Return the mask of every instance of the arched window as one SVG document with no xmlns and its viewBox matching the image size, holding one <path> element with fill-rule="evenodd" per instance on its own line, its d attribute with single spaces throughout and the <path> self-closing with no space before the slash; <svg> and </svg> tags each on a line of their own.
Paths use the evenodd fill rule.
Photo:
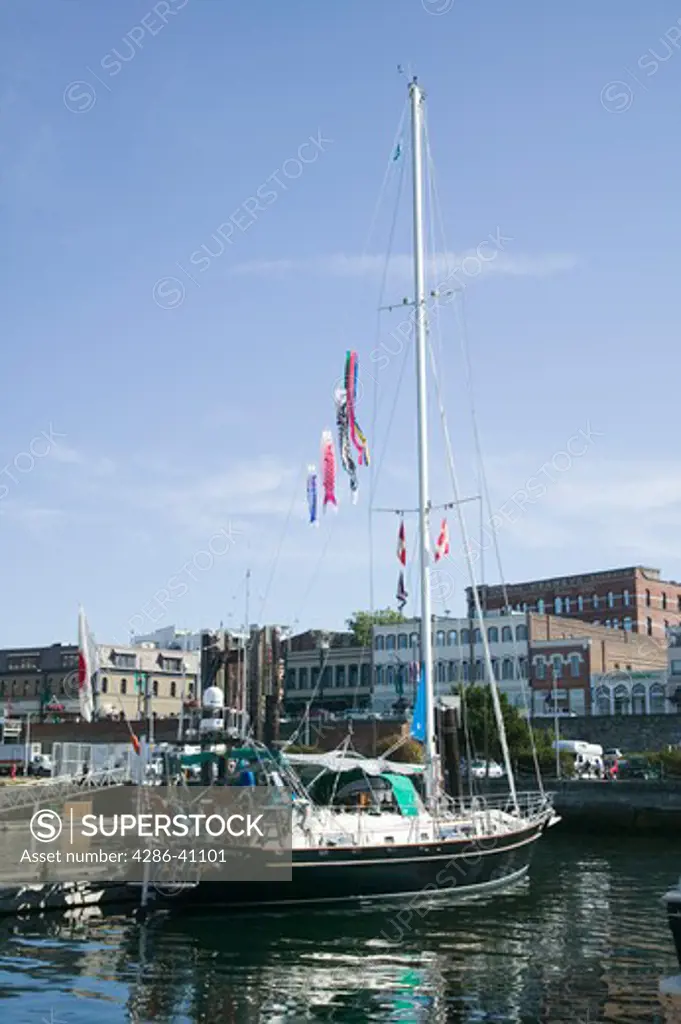
<svg viewBox="0 0 681 1024">
<path fill-rule="evenodd" d="M 528 633 L 527 626 L 523 625 L 518 625 L 516 628 L 516 640 L 521 641 L 525 641 L 528 637 Z"/>
<path fill-rule="evenodd" d="M 31 685 L 30 681 L 26 681 L 25 680 L 23 689 L 24 693 L 24 696 L 29 696 L 30 694 L 31 689 Z"/>
<path fill-rule="evenodd" d="M 537 610 L 538 614 L 545 614 L 545 602 L 543 598 L 539 598 L 537 602 Z"/>
<path fill-rule="evenodd" d="M 336 665 L 336 677 L 335 682 L 337 688 L 344 688 L 346 685 L 346 669 L 345 665 Z"/>
<path fill-rule="evenodd" d="M 592 605 L 593 609 L 597 610 L 599 607 L 599 599 L 598 595 L 594 593 L 592 596 Z"/>
<path fill-rule="evenodd" d="M 665 592 L 663 592 L 661 597 L 662 603 L 662 609 L 665 610 L 667 609 L 667 596 Z"/>
<path fill-rule="evenodd" d="M 554 612 L 558 615 L 562 614 L 563 608 L 563 602 L 561 597 L 556 596 L 554 600 Z"/>
<path fill-rule="evenodd" d="M 598 714 L 605 715 L 609 715 L 611 706 L 610 695 L 610 690 L 606 687 L 600 687 L 596 692 L 596 705 Z"/>
<path fill-rule="evenodd" d="M 158 680 L 153 680 L 152 683 L 152 695 L 157 698 L 159 691 L 159 687 Z"/>
<path fill-rule="evenodd" d="M 383 683 L 384 670 L 382 666 L 377 666 L 375 669 L 375 683 L 376 687 L 382 687 Z"/>
<path fill-rule="evenodd" d="M 551 656 L 553 676 L 556 680 L 562 678 L 563 661 L 562 656 L 558 654 Z"/>
<path fill-rule="evenodd" d="M 359 675 L 359 666 L 356 664 L 350 664 L 348 668 L 348 683 L 349 687 L 354 688 L 358 687 Z"/>
<path fill-rule="evenodd" d="M 458 681 L 458 663 L 454 661 L 449 661 L 449 681 L 454 682 Z"/>
<path fill-rule="evenodd" d="M 582 595 L 580 594 L 577 598 L 577 604 L 578 612 L 583 612 L 584 608 L 584 600 Z"/>
<path fill-rule="evenodd" d="M 630 606 L 630 593 L 628 589 L 624 589 L 623 592 L 623 603 L 626 607 Z"/>
<path fill-rule="evenodd" d="M 659 684 L 654 684 L 650 687 L 649 698 L 650 714 L 661 714 L 665 713 L 665 697 L 664 688 Z"/>
<path fill-rule="evenodd" d="M 365 688 L 368 688 L 370 685 L 370 666 L 367 662 L 361 663 L 360 676 L 360 685 Z"/>
<path fill-rule="evenodd" d="M 494 643 L 498 642 L 499 636 L 498 627 L 489 627 L 487 633 L 489 643 Z"/>
<path fill-rule="evenodd" d="M 436 638 L 435 642 L 436 646 L 445 646 L 445 630 L 438 630 L 436 634 Z"/>
<path fill-rule="evenodd" d="M 496 659 L 492 659 L 492 666 L 495 680 L 500 681 L 500 667 L 499 660 L 495 658 Z"/>
<path fill-rule="evenodd" d="M 527 659 L 523 657 L 518 659 L 519 673 L 519 677 L 523 679 L 527 679 Z"/>
<path fill-rule="evenodd" d="M 446 664 L 443 662 L 437 662 L 437 682 L 443 684 L 446 682 Z"/>
<path fill-rule="evenodd" d="M 299 689 L 308 689 L 308 667 L 300 667 L 299 670 Z"/>
<path fill-rule="evenodd" d="M 410 645 L 412 648 L 416 648 L 419 646 L 420 640 L 419 634 L 414 632 L 410 636 Z"/>
<path fill-rule="evenodd" d="M 504 626 L 502 629 L 502 642 L 511 642 L 513 638 L 512 635 L 512 631 L 510 626 Z"/>
<path fill-rule="evenodd" d="M 633 686 L 631 695 L 632 703 L 632 713 L 636 715 L 642 715 L 646 713 L 645 688 L 643 684 L 638 683 Z"/>
<path fill-rule="evenodd" d="M 535 669 L 535 674 L 536 678 L 542 680 L 546 678 L 546 662 L 544 656 L 538 656 L 534 659 Z"/>
<path fill-rule="evenodd" d="M 398 649 L 402 649 L 404 650 L 408 648 L 408 635 L 405 633 L 400 633 L 398 636 Z"/>
<path fill-rule="evenodd" d="M 468 645 L 470 642 L 470 633 L 468 629 L 464 628 L 461 632 L 460 636 L 462 645 Z"/>
<path fill-rule="evenodd" d="M 124 679 L 121 679 L 120 686 L 120 693 L 124 696 L 127 692 L 127 681 L 124 677 Z"/>
<path fill-rule="evenodd" d="M 624 715 L 630 713 L 631 702 L 629 693 L 627 687 L 623 684 L 616 686 L 614 692 L 614 712 L 618 715 Z"/>
<path fill-rule="evenodd" d="M 502 665 L 502 680 L 512 680 L 514 677 L 513 667 L 513 663 L 512 659 L 508 658 L 504 658 Z"/>
<path fill-rule="evenodd" d="M 102 677 L 101 682 L 101 692 L 103 693 L 107 693 L 108 691 L 108 678 L 106 677 Z"/>
<path fill-rule="evenodd" d="M 607 595 L 607 605 L 610 609 L 614 608 L 615 601 L 614 598 L 614 593 L 610 590 Z"/>
<path fill-rule="evenodd" d="M 468 661 L 462 661 L 462 673 L 464 682 L 470 682 L 470 665 Z"/>
<path fill-rule="evenodd" d="M 570 614 L 571 610 L 571 599 L 569 596 L 565 598 L 564 603 L 564 610 L 566 614 Z"/>
<path fill-rule="evenodd" d="M 481 643 L 482 639 L 481 632 L 479 628 L 474 629 L 474 643 Z"/>
<path fill-rule="evenodd" d="M 375 649 L 378 651 L 383 651 L 385 648 L 385 637 L 381 634 L 377 634 L 375 637 Z"/>
<path fill-rule="evenodd" d="M 175 698 L 177 694 L 176 692 L 177 690 L 177 686 L 175 681 L 171 681 L 170 686 L 170 694 L 171 698 Z"/>
<path fill-rule="evenodd" d="M 386 668 L 386 684 L 389 689 L 393 689 L 395 685 L 395 675 L 394 666 L 390 665 Z"/>
<path fill-rule="evenodd" d="M 484 669 L 482 660 L 476 660 L 475 665 L 475 677 L 476 681 L 480 681 L 484 680 Z"/>
<path fill-rule="evenodd" d="M 395 635 L 389 633 L 386 637 L 385 649 L 391 651 L 395 650 Z"/>
<path fill-rule="evenodd" d="M 632 624 L 632 619 L 629 615 L 623 619 L 623 626 L 626 631 L 631 632 L 633 623 Z"/>
<path fill-rule="evenodd" d="M 646 617 L 646 631 L 648 636 L 653 636 L 653 625 L 651 617 Z"/>
<path fill-rule="evenodd" d="M 651 593 L 649 589 L 646 589 L 645 594 L 645 603 L 647 607 L 651 607 Z"/>
<path fill-rule="evenodd" d="M 457 643 L 457 630 L 450 630 L 447 635 L 447 642 L 449 646 L 455 646 Z"/>
</svg>

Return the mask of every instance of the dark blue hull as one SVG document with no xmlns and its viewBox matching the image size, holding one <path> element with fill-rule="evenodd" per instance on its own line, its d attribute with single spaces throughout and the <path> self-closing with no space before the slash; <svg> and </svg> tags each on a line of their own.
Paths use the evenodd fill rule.
<svg viewBox="0 0 681 1024">
<path fill-rule="evenodd" d="M 512 884 L 527 872 L 536 841 L 544 830 L 544 823 L 534 823 L 521 832 L 474 841 L 464 840 L 372 848 L 339 848 L 294 851 L 292 880 L 259 882 L 206 881 L 193 888 L 184 889 L 167 899 L 167 907 L 264 906 L 343 901 L 422 894 L 427 896 L 442 892 L 467 896 Z"/>
<path fill-rule="evenodd" d="M 681 887 L 667 894 L 665 899 L 667 907 L 668 919 L 675 945 L 679 965 L 681 968 Z"/>
</svg>

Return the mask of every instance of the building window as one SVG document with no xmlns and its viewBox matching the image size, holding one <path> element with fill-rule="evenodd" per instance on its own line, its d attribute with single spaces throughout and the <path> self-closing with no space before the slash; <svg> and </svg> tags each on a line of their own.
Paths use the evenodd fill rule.
<svg viewBox="0 0 681 1024">
<path fill-rule="evenodd" d="M 158 697 L 159 691 L 159 687 L 158 680 L 153 680 L 152 683 L 152 693 L 154 697 Z"/>
<path fill-rule="evenodd" d="M 446 681 L 446 666 L 444 662 L 437 662 L 437 684 L 444 684 Z"/>
<path fill-rule="evenodd" d="M 308 667 L 301 667 L 298 671 L 298 685 L 300 689 L 308 689 Z"/>
<path fill-rule="evenodd" d="M 286 681 L 286 691 L 293 691 L 296 687 L 296 670 L 292 668 L 287 670 Z"/>
<path fill-rule="evenodd" d="M 630 713 L 630 697 L 626 686 L 622 685 L 618 685 L 614 691 L 614 711 L 616 715 L 624 715 Z"/>
<path fill-rule="evenodd" d="M 677 599 L 678 611 L 681 612 L 681 595 L 679 595 Z"/>
<path fill-rule="evenodd" d="M 623 603 L 626 607 L 630 606 L 630 593 L 626 588 L 623 592 Z"/>
<path fill-rule="evenodd" d="M 368 663 L 364 663 L 361 665 L 360 676 L 360 685 L 365 688 L 368 688 L 370 685 L 370 666 Z"/>
<path fill-rule="evenodd" d="M 317 690 L 317 686 L 319 682 L 320 673 L 321 671 L 320 666 L 312 666 L 310 669 L 310 688 L 315 691 Z M 327 677 L 327 684 L 328 682 L 328 675 Z"/>
<path fill-rule="evenodd" d="M 528 633 L 527 626 L 523 625 L 518 625 L 516 628 L 516 640 L 521 641 L 526 641 L 528 638 Z"/>
<path fill-rule="evenodd" d="M 410 646 L 413 648 L 418 648 L 420 642 L 419 633 L 412 633 L 410 636 Z"/>
<path fill-rule="evenodd" d="M 611 710 L 610 693 L 607 687 L 600 687 L 596 693 L 596 706 L 598 714 L 603 715 L 609 715 Z"/>
<path fill-rule="evenodd" d="M 120 682 L 120 693 L 124 696 L 127 692 L 127 681 L 124 677 Z"/>
<path fill-rule="evenodd" d="M 636 684 L 632 689 L 632 713 L 636 715 L 642 715 L 646 713 L 645 688 L 642 684 Z"/>
<path fill-rule="evenodd" d="M 513 665 L 513 661 L 509 658 L 504 658 L 502 665 L 502 680 L 512 680 L 514 677 Z"/>
<path fill-rule="evenodd" d="M 540 598 L 537 602 L 537 610 L 538 614 L 545 614 L 545 604 L 544 599 Z"/>
<path fill-rule="evenodd" d="M 569 659 L 570 665 L 570 669 L 572 678 L 578 678 L 580 674 L 580 656 L 577 654 L 572 654 Z"/>
<path fill-rule="evenodd" d="M 502 629 L 502 642 L 508 642 L 512 641 L 512 631 L 510 626 L 504 626 Z"/>
<path fill-rule="evenodd" d="M 470 682 L 470 666 L 468 661 L 462 661 L 462 674 L 464 682 Z"/>
<path fill-rule="evenodd" d="M 13 672 L 22 671 L 35 671 L 39 669 L 40 659 L 39 655 L 33 656 L 22 656 L 8 657 L 7 664 L 7 671 Z"/>
<path fill-rule="evenodd" d="M 577 598 L 577 604 L 578 612 L 583 612 L 584 608 L 584 600 L 582 595 L 580 594 Z"/>
<path fill-rule="evenodd" d="M 436 646 L 445 646 L 445 632 L 442 630 L 438 630 L 436 634 L 436 638 L 435 642 Z"/>
<path fill-rule="evenodd" d="M 336 665 L 336 672 L 335 683 L 337 688 L 345 687 L 346 683 L 346 673 L 344 665 Z"/>
<path fill-rule="evenodd" d="M 136 657 L 134 654 L 118 653 L 114 651 L 112 654 L 112 662 L 116 667 L 125 668 L 135 668 L 136 664 Z"/>
<path fill-rule="evenodd" d="M 170 684 L 170 697 L 172 698 L 176 698 L 177 694 L 177 685 L 175 681 L 173 680 Z"/>
<path fill-rule="evenodd" d="M 671 675 L 681 675 L 681 660 L 671 660 Z"/>
<path fill-rule="evenodd" d="M 78 666 L 78 653 L 65 653 L 61 655 L 61 668 L 73 668 Z"/>
<path fill-rule="evenodd" d="M 385 647 L 386 650 L 391 651 L 395 650 L 395 635 L 391 634 L 386 636 Z"/>
<path fill-rule="evenodd" d="M 384 674 L 382 665 L 375 668 L 375 684 L 377 688 L 383 686 L 383 674 Z"/>
<path fill-rule="evenodd" d="M 389 689 L 394 689 L 395 683 L 395 676 L 394 667 L 391 665 L 387 667 L 386 674 L 386 684 Z"/>
<path fill-rule="evenodd" d="M 561 655 L 553 655 L 551 659 L 552 664 L 553 676 L 554 679 L 560 679 L 562 676 L 563 661 Z"/>
<path fill-rule="evenodd" d="M 563 609 L 563 605 L 562 598 L 557 595 L 554 600 L 554 612 L 558 615 L 562 614 Z"/>
<path fill-rule="evenodd" d="M 358 665 L 350 664 L 348 671 L 348 683 L 351 688 L 355 688 L 358 686 L 359 678 L 359 669 Z"/>
<path fill-rule="evenodd" d="M 631 617 L 628 616 L 623 619 L 623 627 L 626 631 L 631 632 L 633 623 Z"/>
<path fill-rule="evenodd" d="M 470 642 L 470 631 L 465 628 L 461 630 L 461 644 L 464 645 L 464 644 L 468 645 Z"/>
<path fill-rule="evenodd" d="M 599 606 L 599 597 L 595 592 L 592 596 L 592 606 L 594 610 L 598 610 Z"/>
<path fill-rule="evenodd" d="M 103 693 L 107 693 L 108 691 L 108 678 L 106 677 L 102 677 L 101 682 L 101 692 Z"/>
<path fill-rule="evenodd" d="M 667 609 L 667 596 L 665 592 L 663 592 L 661 597 L 662 605 L 662 609 L 665 610 Z"/>
<path fill-rule="evenodd" d="M 499 636 L 498 627 L 489 627 L 487 633 L 489 642 L 494 643 L 498 642 Z"/>
<path fill-rule="evenodd" d="M 383 651 L 385 648 L 385 642 L 383 634 L 377 634 L 375 637 L 375 649 L 378 651 Z"/>
<path fill-rule="evenodd" d="M 665 696 L 664 689 L 660 684 L 655 684 L 650 688 L 649 695 L 650 714 L 661 714 L 665 713 Z"/>
<path fill-rule="evenodd" d="M 614 600 L 614 594 L 611 590 L 607 595 L 607 605 L 610 609 L 614 608 L 615 601 Z"/>
<path fill-rule="evenodd" d="M 484 672 L 483 663 L 480 659 L 475 662 L 475 681 L 484 681 Z"/>
<path fill-rule="evenodd" d="M 398 649 L 406 650 L 408 647 L 408 635 L 405 633 L 400 633 L 398 636 Z"/>
<path fill-rule="evenodd" d="M 527 678 L 527 659 L 523 657 L 518 659 L 519 673 L 520 678 L 525 679 Z"/>
<path fill-rule="evenodd" d="M 182 672 L 182 659 L 171 657 L 161 657 L 161 667 L 163 671 L 172 672 Z"/>
<path fill-rule="evenodd" d="M 570 614 L 571 610 L 571 601 L 570 597 L 566 597 L 564 601 L 564 609 L 566 614 Z"/>
<path fill-rule="evenodd" d="M 456 682 L 458 679 L 458 663 L 450 660 L 449 665 L 449 682 Z"/>
<path fill-rule="evenodd" d="M 646 589 L 645 594 L 645 603 L 647 607 L 651 607 L 651 594 L 650 590 Z"/>
<path fill-rule="evenodd" d="M 448 645 L 453 646 L 457 644 L 457 630 L 451 630 L 448 632 L 447 639 Z"/>
<path fill-rule="evenodd" d="M 653 636 L 653 625 L 651 617 L 646 617 L 646 631 L 648 636 Z"/>
<path fill-rule="evenodd" d="M 544 656 L 538 656 L 535 660 L 535 674 L 536 678 L 542 680 L 546 678 L 546 664 Z"/>
<path fill-rule="evenodd" d="M 482 642 L 482 637 L 480 629 L 477 628 L 474 630 L 473 641 L 476 645 L 477 644 Z"/>
<path fill-rule="evenodd" d="M 493 657 L 492 662 L 492 668 L 494 677 L 497 681 L 500 680 L 500 667 L 499 660 Z"/>
<path fill-rule="evenodd" d="M 25 681 L 24 684 L 23 692 L 25 697 L 26 697 L 30 696 L 31 686 L 31 685 L 30 681 Z"/>
</svg>

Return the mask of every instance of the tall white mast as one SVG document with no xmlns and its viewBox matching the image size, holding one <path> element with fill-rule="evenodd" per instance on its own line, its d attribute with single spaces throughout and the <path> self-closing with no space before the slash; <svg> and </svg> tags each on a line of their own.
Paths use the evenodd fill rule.
<svg viewBox="0 0 681 1024">
<path fill-rule="evenodd" d="M 439 771 L 435 733 L 430 575 L 430 539 L 429 522 L 430 502 L 429 493 L 426 371 L 427 373 L 427 322 L 424 255 L 423 210 L 423 111 L 424 95 L 415 77 L 409 85 L 412 126 L 414 269 L 415 338 L 416 346 L 418 450 L 419 496 L 419 551 L 421 594 L 421 651 L 425 682 L 425 702 L 426 794 L 430 805 L 439 794 Z"/>
</svg>

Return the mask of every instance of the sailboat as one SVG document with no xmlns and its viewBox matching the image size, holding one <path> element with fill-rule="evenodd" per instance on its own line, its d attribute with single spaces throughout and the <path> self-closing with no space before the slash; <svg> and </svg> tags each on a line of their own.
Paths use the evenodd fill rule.
<svg viewBox="0 0 681 1024">
<path fill-rule="evenodd" d="M 419 543 L 421 622 L 422 691 L 425 761 L 421 766 L 398 765 L 382 760 L 366 760 L 345 749 L 326 755 L 272 755 L 262 749 L 254 751 L 263 783 L 273 778 L 293 791 L 292 880 L 251 882 L 205 881 L 175 894 L 172 905 L 279 905 L 328 902 L 443 892 L 453 895 L 476 895 L 514 885 L 527 873 L 533 850 L 546 829 L 558 819 L 545 792 L 517 793 L 498 693 L 487 649 L 487 675 L 509 783 L 509 797 L 464 800 L 451 798 L 444 793 L 436 736 L 431 621 L 431 588 L 429 559 L 429 484 L 427 442 L 427 325 L 423 217 L 424 92 L 415 78 L 409 83 L 413 169 L 413 249 L 419 486 Z M 315 786 L 307 785 L 303 778 L 310 769 L 318 778 Z M 473 587 L 483 637 L 482 614 L 476 586 Z M 324 797 L 323 777 L 334 779 Z M 357 803 L 358 789 L 366 799 Z"/>
</svg>

